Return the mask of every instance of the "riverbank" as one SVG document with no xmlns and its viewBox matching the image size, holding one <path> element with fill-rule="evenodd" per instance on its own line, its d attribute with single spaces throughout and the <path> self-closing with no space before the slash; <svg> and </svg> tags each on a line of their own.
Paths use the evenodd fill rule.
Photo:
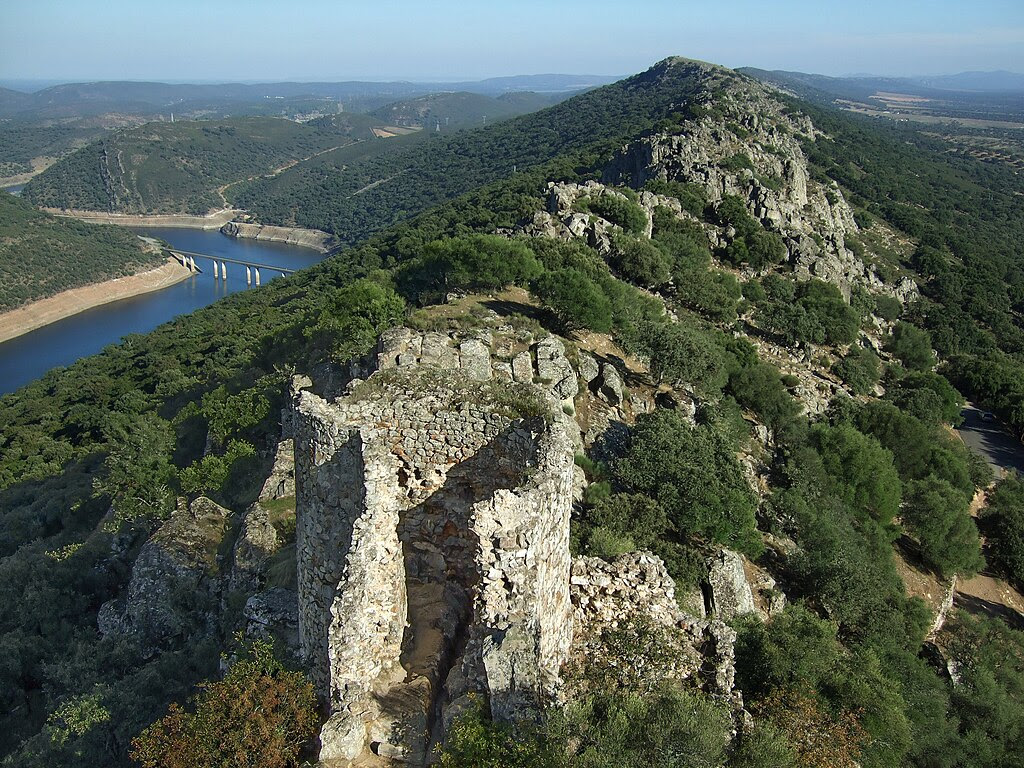
<svg viewBox="0 0 1024 768">
<path fill-rule="evenodd" d="M 222 233 L 230 237 L 270 242 L 279 242 L 292 245 L 314 249 L 326 254 L 338 246 L 336 238 L 328 233 L 318 230 L 247 223 L 231 221 L 224 224 L 220 229 Z"/>
<path fill-rule="evenodd" d="M 129 227 L 170 227 L 209 230 L 219 229 L 242 212 L 236 209 L 224 209 L 205 216 L 175 215 L 140 215 L 109 213 L 95 211 L 69 210 L 50 208 L 42 208 L 47 212 L 57 216 L 74 218 L 91 223 L 103 223 Z"/>
<path fill-rule="evenodd" d="M 175 259 L 169 258 L 166 263 L 157 268 L 129 276 L 75 288 L 0 314 L 0 343 L 4 342 L 57 321 L 101 305 L 163 289 L 186 279 L 193 274 Z"/>
</svg>

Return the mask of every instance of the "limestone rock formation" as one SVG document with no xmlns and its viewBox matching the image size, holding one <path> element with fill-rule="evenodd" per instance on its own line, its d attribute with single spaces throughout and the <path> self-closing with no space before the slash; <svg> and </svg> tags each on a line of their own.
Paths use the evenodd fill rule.
<svg viewBox="0 0 1024 768">
<path fill-rule="evenodd" d="M 573 655 L 581 664 L 617 667 L 633 667 L 629 674 L 643 676 L 644 660 L 620 658 L 616 631 L 630 631 L 636 626 L 661 629 L 656 644 L 670 650 L 655 671 L 660 679 L 631 681 L 634 685 L 655 684 L 667 676 L 727 699 L 739 708 L 743 698 L 734 690 L 736 633 L 718 618 L 710 620 L 685 613 L 676 601 L 674 583 L 660 558 L 646 551 L 624 554 L 611 563 L 592 557 L 575 558 L 572 568 L 571 591 L 575 626 Z"/>
<path fill-rule="evenodd" d="M 219 587 L 219 571 L 218 552 L 227 530 L 229 512 L 205 497 L 199 497 L 190 504 L 181 503 L 169 518 L 143 546 L 134 564 L 126 596 L 123 601 L 112 601 L 102 606 L 98 619 L 100 630 L 106 632 L 136 632 L 152 645 L 160 645 L 191 632 L 210 630 L 204 621 L 209 618 L 208 609 L 216 604 Z"/>
</svg>

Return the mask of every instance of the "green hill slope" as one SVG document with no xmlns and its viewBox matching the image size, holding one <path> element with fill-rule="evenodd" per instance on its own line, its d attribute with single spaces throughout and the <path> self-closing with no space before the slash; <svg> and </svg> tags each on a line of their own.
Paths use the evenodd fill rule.
<svg viewBox="0 0 1024 768">
<path fill-rule="evenodd" d="M 480 186 L 525 170 L 560 154 L 585 150 L 595 153 L 607 152 L 624 138 L 650 129 L 688 109 L 700 109 L 700 102 L 709 98 L 726 71 L 696 62 L 677 59 L 665 61 L 647 72 L 577 96 L 549 108 L 488 127 L 451 136 L 434 137 L 398 152 L 349 162 L 324 159 L 316 163 L 301 163 L 272 179 L 257 180 L 232 190 L 232 203 L 247 209 L 264 223 L 293 225 L 330 231 L 349 244 L 423 210 Z"/>
<path fill-rule="evenodd" d="M 379 122 L 366 116 L 345 114 L 317 119 L 306 124 L 275 118 L 244 118 L 212 121 L 153 123 L 116 133 L 66 157 L 31 182 L 23 192 L 25 199 L 38 206 L 133 213 L 180 213 L 203 214 L 224 204 L 220 188 L 256 175 L 267 174 L 279 168 L 328 149 L 374 138 L 370 128 Z"/>
<path fill-rule="evenodd" d="M 163 262 L 162 256 L 144 251 L 138 238 L 131 232 L 118 227 L 90 224 L 52 216 L 35 209 L 26 202 L 6 193 L 0 192 L 0 313 L 33 300 L 47 297 L 74 287 L 132 274 L 148 266 L 154 266 Z"/>
</svg>

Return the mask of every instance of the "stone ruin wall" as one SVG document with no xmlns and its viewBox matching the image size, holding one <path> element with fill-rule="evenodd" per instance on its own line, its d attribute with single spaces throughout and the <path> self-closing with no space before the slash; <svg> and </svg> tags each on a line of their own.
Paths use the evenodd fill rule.
<svg viewBox="0 0 1024 768">
<path fill-rule="evenodd" d="M 552 418 L 513 419 L 486 397 L 492 372 L 489 348 L 478 339 L 457 349 L 441 333 L 421 337 L 401 328 L 382 340 L 377 373 L 352 395 L 329 402 L 309 392 L 298 392 L 294 405 L 298 521 L 297 536 L 301 644 L 314 680 L 334 712 L 324 731 L 322 757 L 345 761 L 369 754 L 420 762 L 433 735 L 469 692 L 485 693 L 496 718 L 514 718 L 553 696 L 571 640 L 569 524 L 574 477 L 572 429 L 554 398 L 531 384 L 496 384 L 526 387 L 543 396 Z M 415 379 L 427 369 L 435 372 L 429 383 Z"/>
</svg>

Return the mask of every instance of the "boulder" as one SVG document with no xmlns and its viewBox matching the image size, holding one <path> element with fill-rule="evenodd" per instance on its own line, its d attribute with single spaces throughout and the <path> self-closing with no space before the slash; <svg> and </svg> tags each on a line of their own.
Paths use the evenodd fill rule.
<svg viewBox="0 0 1024 768">
<path fill-rule="evenodd" d="M 580 353 L 577 368 L 580 378 L 589 385 L 593 381 L 599 376 L 599 363 L 591 356 L 584 353 Z"/>
<path fill-rule="evenodd" d="M 528 384 L 533 383 L 534 375 L 533 362 L 531 354 L 527 351 L 523 351 L 513 357 L 512 362 L 512 376 L 515 382 Z"/>
<path fill-rule="evenodd" d="M 319 762 L 325 768 L 340 768 L 356 758 L 363 752 L 366 736 L 366 727 L 362 720 L 347 712 L 335 712 L 321 728 Z"/>
<path fill-rule="evenodd" d="M 258 589 L 263 570 L 267 561 L 277 550 L 280 546 L 276 529 L 271 523 L 269 513 L 260 503 L 256 501 L 245 514 L 233 551 L 230 589 L 252 592 Z"/>
<path fill-rule="evenodd" d="M 489 347 L 481 340 L 474 338 L 462 342 L 459 347 L 461 366 L 462 371 L 469 379 L 479 381 L 489 380 L 492 376 Z"/>
<path fill-rule="evenodd" d="M 536 344 L 535 349 L 538 373 L 542 380 L 546 380 L 558 398 L 564 400 L 574 397 L 578 390 L 578 379 L 572 366 L 566 358 L 564 345 L 557 337 L 549 336 Z"/>
<path fill-rule="evenodd" d="M 711 595 L 711 611 L 723 622 L 739 616 L 756 612 L 752 590 L 746 578 L 742 556 L 730 550 L 725 549 L 708 558 L 708 579 Z"/>
<path fill-rule="evenodd" d="M 143 546 L 134 564 L 128 587 L 126 617 L 129 626 L 152 643 L 160 644 L 195 631 L 209 629 L 203 622 L 216 602 L 219 585 L 217 577 L 219 548 L 227 531 L 229 511 L 204 497 L 199 497 L 186 507 L 183 503 Z"/>
<path fill-rule="evenodd" d="M 606 362 L 601 367 L 601 382 L 599 392 L 611 405 L 619 405 L 624 401 L 625 393 L 625 386 L 621 377 L 615 367 L 611 364 Z"/>
</svg>

